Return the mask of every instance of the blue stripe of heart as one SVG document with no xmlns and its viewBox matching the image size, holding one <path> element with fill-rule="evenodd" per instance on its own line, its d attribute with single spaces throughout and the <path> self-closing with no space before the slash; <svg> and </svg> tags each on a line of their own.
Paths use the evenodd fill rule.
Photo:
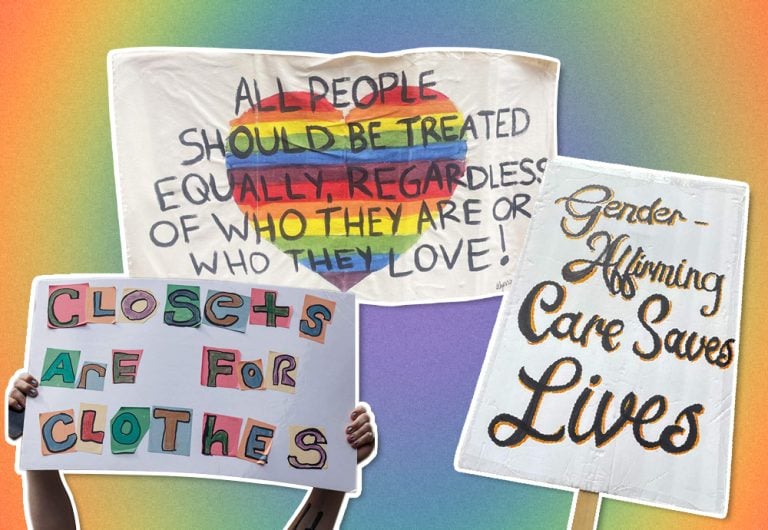
<svg viewBox="0 0 768 530">
<path fill-rule="evenodd" d="M 390 163 L 427 160 L 462 159 L 466 156 L 467 145 L 464 141 L 443 143 L 421 146 L 390 148 L 375 150 L 367 150 L 356 153 L 352 153 L 347 150 L 322 152 L 308 151 L 297 153 L 290 153 L 278 152 L 272 155 L 254 154 L 246 158 L 237 158 L 229 152 L 226 156 L 226 164 L 229 169 L 259 167 L 302 165 L 332 165 L 345 164 Z"/>
</svg>

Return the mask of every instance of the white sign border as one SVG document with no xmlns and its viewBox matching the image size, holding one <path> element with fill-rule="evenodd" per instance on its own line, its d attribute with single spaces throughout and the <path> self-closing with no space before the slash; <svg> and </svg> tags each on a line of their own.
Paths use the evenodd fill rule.
<svg viewBox="0 0 768 530">
<path fill-rule="evenodd" d="M 82 475 L 147 476 L 196 478 L 287 487 L 307 491 L 308 496 L 314 487 L 270 480 L 207 474 L 202 473 L 133 471 L 119 470 L 75 470 L 59 469 L 66 474 Z M 39 283 L 44 281 L 63 280 L 73 283 L 89 280 L 105 281 L 118 280 L 137 280 L 170 281 L 178 278 L 147 278 L 131 277 L 126 274 L 97 274 L 75 273 L 77 274 L 45 275 L 35 277 L 31 285 L 28 312 L 24 359 L 24 367 L 29 366 L 29 362 L 32 328 L 31 324 L 34 312 L 35 293 Z M 373 414 L 368 404 L 359 400 L 359 297 L 354 296 L 355 343 L 354 347 L 355 377 L 354 399 L 355 403 L 367 406 L 376 442 L 374 450 L 367 460 L 356 464 L 355 489 L 345 493 L 345 499 L 340 510 L 337 525 L 342 521 L 348 498 L 358 498 L 362 493 L 362 469 L 364 465 L 374 459 L 378 451 L 378 435 Z M 20 447 L 21 438 L 14 440 L 10 438 L 6 422 L 5 437 L 6 443 L 16 446 L 14 469 L 17 474 L 23 476 L 28 471 L 20 467 L 21 453 Z M 13 376 L 6 389 L 4 403 L 7 411 L 9 410 L 8 397 L 14 380 L 27 370 L 21 367 Z M 265 284 L 216 280 L 223 282 L 264 287 Z M 29 519 L 27 502 L 25 500 L 25 513 Z M 66 489 L 72 499 L 71 492 L 65 482 Z M 321 291 L 316 289 L 307 289 L 307 291 Z M 76 520 L 79 520 L 76 509 L 75 510 Z M 197 279 L 202 282 L 211 280 Z M 23 484 L 26 490 L 26 479 Z"/>
<path fill-rule="evenodd" d="M 727 456 L 727 483 L 723 512 L 709 512 L 681 507 L 660 502 L 653 502 L 617 495 L 599 492 L 598 515 L 603 497 L 604 498 L 720 519 L 726 519 L 730 500 L 732 462 L 735 419 L 735 403 L 741 339 L 741 322 L 743 306 L 743 291 L 749 206 L 749 186 L 746 182 L 696 175 L 691 175 L 659 170 L 647 169 L 623 165 L 591 161 L 558 155 L 551 160 L 547 169 L 552 165 L 562 162 L 579 165 L 584 169 L 600 172 L 624 172 L 631 179 L 632 172 L 644 171 L 655 176 L 677 178 L 684 176 L 692 182 L 715 184 L 742 185 L 745 189 L 744 220 L 742 227 L 742 241 L 738 266 L 742 280 L 739 284 L 737 294 L 739 304 L 736 319 L 736 330 L 735 337 L 739 339 L 737 343 L 732 378 L 733 389 L 730 406 L 732 412 L 729 427 L 729 446 Z M 580 489 L 550 483 L 485 472 L 463 467 L 460 463 L 460 458 L 469 435 L 469 418 L 475 416 L 480 401 L 475 399 L 482 390 L 481 385 L 491 368 L 491 352 L 496 346 L 504 325 L 503 317 L 508 306 L 512 305 L 509 294 L 520 279 L 517 273 L 510 289 L 504 294 L 471 402 L 454 456 L 453 469 L 458 472 L 518 483 L 572 492 L 574 496 L 569 517 L 569 529 L 573 520 L 576 502 L 576 495 Z M 520 259 L 524 259 L 529 242 L 529 236 L 534 223 L 530 223 Z M 531 218 L 535 219 L 539 211 L 543 206 L 543 201 L 538 197 Z M 546 180 L 548 171 L 545 171 L 542 186 Z"/>
<path fill-rule="evenodd" d="M 338 53 L 234 48 L 154 46 L 155 47 L 134 47 L 111 49 L 107 55 L 108 103 L 115 186 L 118 210 L 118 225 L 121 245 L 122 267 L 125 272 L 129 270 L 129 254 L 127 246 L 125 215 L 122 202 L 123 192 L 121 184 L 114 88 L 114 71 L 113 64 L 116 56 L 132 54 L 179 52 L 223 52 L 241 54 L 265 54 L 288 57 L 331 58 L 365 57 L 374 58 L 399 57 L 414 53 L 455 52 L 482 52 L 509 55 L 531 60 L 552 62 L 555 69 L 554 89 L 552 115 L 553 127 L 551 145 L 553 155 L 550 161 L 558 157 L 558 136 L 557 132 L 560 78 L 562 66 L 558 58 L 542 54 L 492 48 L 470 47 L 419 47 L 387 52 L 348 51 Z M 470 296 L 455 296 L 429 300 L 413 299 L 394 301 L 368 299 L 354 292 L 359 304 L 361 299 L 365 304 L 383 307 L 396 307 L 412 305 L 447 303 L 481 300 L 498 297 L 503 293 L 487 293 Z M 196 279 L 191 276 L 186 279 Z"/>
</svg>

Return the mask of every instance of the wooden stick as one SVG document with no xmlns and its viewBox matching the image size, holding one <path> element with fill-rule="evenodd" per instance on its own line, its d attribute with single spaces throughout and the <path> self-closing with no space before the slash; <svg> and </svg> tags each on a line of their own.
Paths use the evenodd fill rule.
<svg viewBox="0 0 768 530">
<path fill-rule="evenodd" d="M 570 528 L 572 530 L 594 530 L 598 517 L 597 511 L 599 502 L 599 493 L 579 490 L 576 495 L 575 507 Z"/>
</svg>

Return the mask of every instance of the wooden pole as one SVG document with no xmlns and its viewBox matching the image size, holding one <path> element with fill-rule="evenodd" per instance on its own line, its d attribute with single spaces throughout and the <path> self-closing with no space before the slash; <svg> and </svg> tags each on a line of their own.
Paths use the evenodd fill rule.
<svg viewBox="0 0 768 530">
<path fill-rule="evenodd" d="M 576 493 L 575 505 L 570 530 L 594 530 L 598 517 L 597 511 L 599 504 L 599 493 L 580 490 Z"/>
</svg>

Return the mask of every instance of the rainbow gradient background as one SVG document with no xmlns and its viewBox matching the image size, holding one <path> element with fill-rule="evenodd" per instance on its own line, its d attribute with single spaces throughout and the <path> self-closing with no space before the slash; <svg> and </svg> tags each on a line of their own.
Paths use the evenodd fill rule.
<svg viewBox="0 0 768 530">
<path fill-rule="evenodd" d="M 3 318 L 0 380 L 5 381 L 22 365 L 30 281 L 36 274 L 122 271 L 108 117 L 106 55 L 113 48 L 140 46 L 199 46 L 335 52 L 354 50 L 379 52 L 424 46 L 462 46 L 499 48 L 551 55 L 562 61 L 559 107 L 559 153 L 570 156 L 747 181 L 752 186 L 729 516 L 724 521 L 616 501 L 602 503 L 600 528 L 760 528 L 768 524 L 768 414 L 768 331 L 759 300 L 768 300 L 768 282 L 760 276 L 768 247 L 768 12 L 762 2 L 727 2 L 727 10 L 712 2 L 585 3 L 441 2 L 303 2 L 294 0 L 226 3 L 205 1 L 28 2 L 5 0 L 0 11 L 0 167 L 2 288 L 0 314 Z M 361 307 L 361 397 L 374 407 L 380 434 L 379 457 L 365 469 L 363 495 L 349 504 L 344 528 L 566 528 L 572 496 L 566 492 L 455 473 L 452 459 L 500 301 L 496 298 L 473 302 L 396 308 Z M 80 475 L 69 477 L 84 528 L 193 528 L 226 527 L 280 528 L 304 495 L 301 490 L 201 479 Z M 20 528 L 24 526 L 20 478 L 13 472 L 14 448 L 0 443 L 0 527 Z"/>
</svg>

